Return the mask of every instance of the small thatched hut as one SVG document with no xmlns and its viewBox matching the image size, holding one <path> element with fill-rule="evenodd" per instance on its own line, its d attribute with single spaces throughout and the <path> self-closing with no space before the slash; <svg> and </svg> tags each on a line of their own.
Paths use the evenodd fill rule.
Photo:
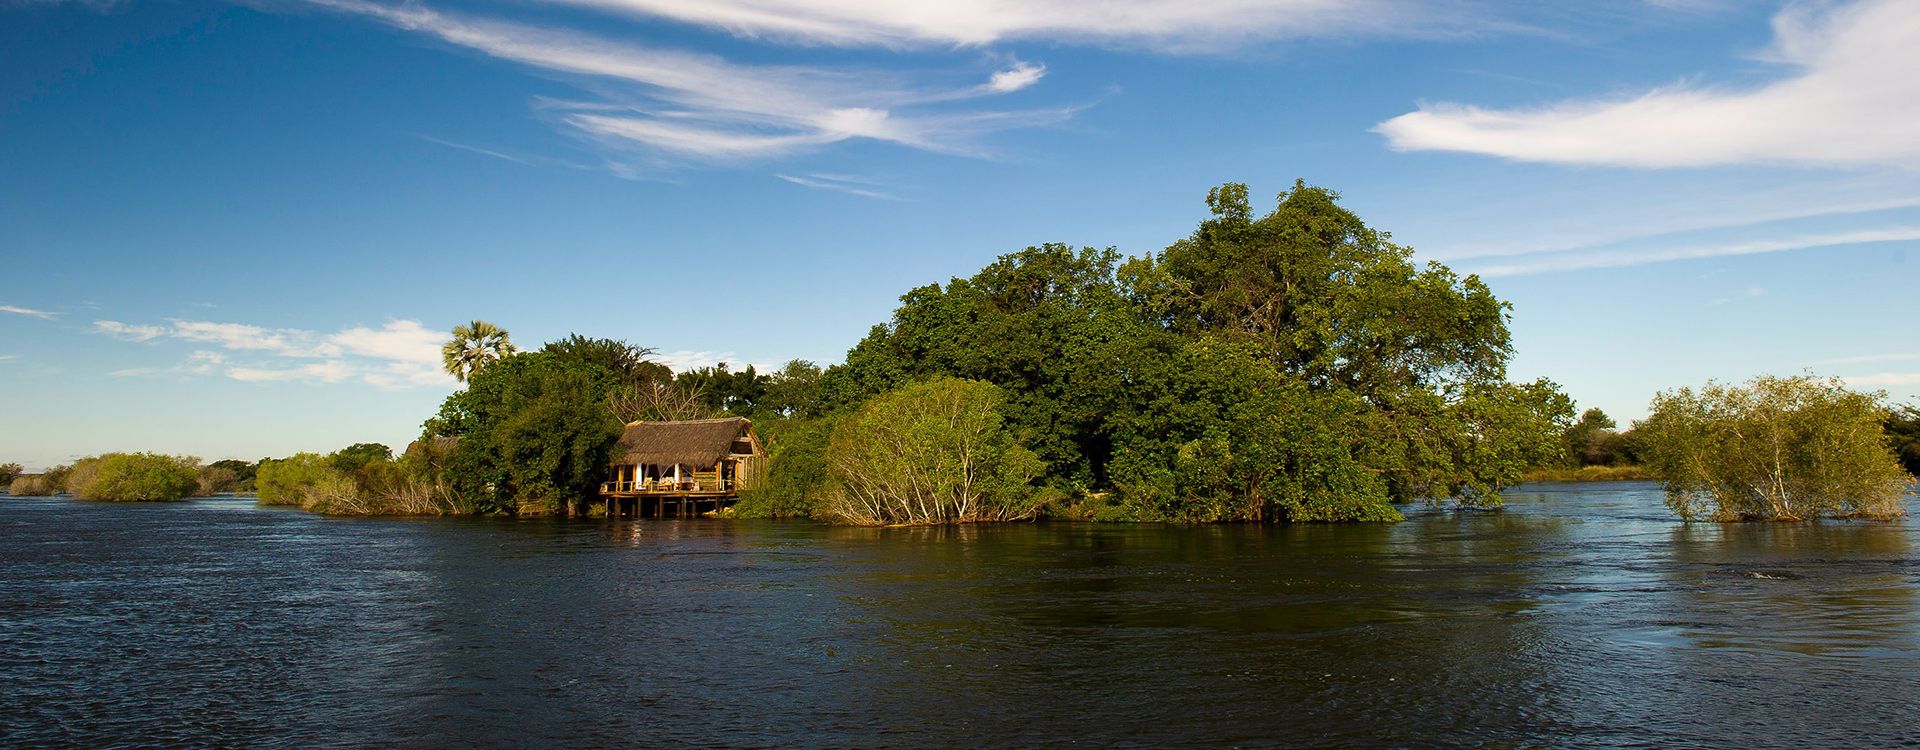
<svg viewBox="0 0 1920 750">
<path fill-rule="evenodd" d="M 637 421 L 628 424 L 610 459 L 609 480 L 603 485 L 602 495 L 609 498 L 666 495 L 681 496 L 730 497 L 755 484 L 764 473 L 765 451 L 748 418 L 732 418 L 683 421 Z"/>
</svg>

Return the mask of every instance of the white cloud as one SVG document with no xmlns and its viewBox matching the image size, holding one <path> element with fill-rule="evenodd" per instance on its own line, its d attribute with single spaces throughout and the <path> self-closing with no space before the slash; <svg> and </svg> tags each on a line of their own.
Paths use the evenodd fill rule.
<svg viewBox="0 0 1920 750">
<path fill-rule="evenodd" d="M 1920 241 L 1920 227 L 1899 227 L 1718 244 L 1666 246 L 1642 249 L 1543 253 L 1535 255 L 1506 256 L 1489 265 L 1462 264 L 1470 271 L 1486 277 L 1508 276 L 1599 268 L 1624 267 L 1666 262 L 1738 255 L 1749 255 L 1873 243 L 1904 241 Z"/>
<path fill-rule="evenodd" d="M 894 201 L 901 201 L 905 199 L 879 189 L 876 183 L 859 178 L 836 175 L 815 173 L 804 177 L 776 173 L 777 178 L 787 182 L 809 188 L 841 192 L 864 197 Z"/>
<path fill-rule="evenodd" d="M 374 358 L 406 363 L 423 364 L 438 367 L 441 363 L 441 347 L 449 338 L 448 334 L 427 329 L 417 320 L 393 320 L 376 330 L 362 326 L 349 328 L 329 336 L 327 342 L 348 353 Z"/>
<path fill-rule="evenodd" d="M 542 108 L 561 111 L 556 120 L 570 132 L 614 148 L 639 149 L 658 157 L 727 161 L 778 157 L 850 139 L 869 139 L 949 154 L 980 156 L 989 152 L 976 141 L 989 133 L 1058 122 L 1077 110 L 1067 107 L 1026 111 L 959 111 L 931 106 L 1012 91 L 1033 84 L 1045 68 L 1023 62 L 992 75 L 984 85 L 935 87 L 910 84 L 894 73 L 787 66 L 744 66 L 714 56 L 617 41 L 570 31 L 440 13 L 417 6 L 394 7 L 357 0 L 309 0 L 317 5 L 369 17 L 491 56 L 546 71 L 585 77 L 584 83 L 607 96 L 600 101 L 581 102 L 541 99 Z"/>
<path fill-rule="evenodd" d="M 1720 297 L 1713 300 L 1709 303 L 1712 306 L 1719 306 L 1743 299 L 1751 299 L 1761 297 L 1767 295 L 1767 289 L 1760 287 L 1749 287 L 1734 295 Z"/>
<path fill-rule="evenodd" d="M 679 350 L 655 354 L 652 359 L 671 368 L 675 373 L 709 367 L 724 363 L 728 365 L 730 370 L 737 372 L 751 366 L 760 372 L 771 372 L 778 369 L 779 365 L 763 362 L 743 362 L 735 351 L 705 351 Z"/>
<path fill-rule="evenodd" d="M 92 323 L 96 331 L 124 340 L 137 342 L 151 340 L 167 334 L 169 329 L 163 326 L 147 325 L 131 325 L 117 321 L 107 320 L 100 320 Z"/>
<path fill-rule="evenodd" d="M 565 4 L 653 18 L 663 18 L 714 28 L 747 38 L 771 38 L 810 44 L 885 47 L 979 45 L 1014 39 L 1131 44 L 1171 50 L 1216 49 L 1267 39 L 1361 35 L 1427 36 L 1460 32 L 1494 24 L 1467 3 L 1390 0 L 1052 0 L 942 0 L 938 2 L 904 2 L 900 0 L 549 0 Z"/>
<path fill-rule="evenodd" d="M 1741 164 L 1786 164 L 1828 166 L 1920 165 L 1920 74 L 1920 0 L 1863 0 L 1849 4 L 1807 3 L 1791 5 L 1774 18 L 1775 42 L 1764 58 L 1795 69 L 1794 75 L 1747 91 L 1679 83 L 1625 99 L 1574 100 L 1534 109 L 1488 109 L 1452 103 L 1425 106 L 1375 126 L 1393 149 L 1460 151 L 1527 161 L 1654 168 Z"/>
<path fill-rule="evenodd" d="M 987 87 L 992 91 L 998 93 L 1009 93 L 1027 88 L 1038 82 L 1045 74 L 1046 70 L 1045 66 L 1016 61 L 1012 67 L 995 73 L 990 77 Z"/>
<path fill-rule="evenodd" d="M 1857 386 L 1897 386 L 1920 385 L 1920 372 L 1883 372 L 1873 374 L 1841 377 L 1850 385 Z"/>
<path fill-rule="evenodd" d="M 216 344 L 231 350 L 258 350 L 274 352 L 289 356 L 329 356 L 335 352 L 324 345 L 316 345 L 313 341 L 315 337 L 309 332 L 294 330 L 275 330 L 252 325 L 203 321 L 173 320 L 173 328 L 167 333 L 174 337 L 190 341 Z"/>
<path fill-rule="evenodd" d="M 207 321 L 174 320 L 168 325 L 131 325 L 114 321 L 96 321 L 95 329 L 128 341 L 174 340 L 217 345 L 226 351 L 194 350 L 186 360 L 169 367 L 130 368 L 114 371 L 112 375 L 130 377 L 166 375 L 219 375 L 246 382 L 288 382 L 335 383 L 356 380 L 382 388 L 451 387 L 455 382 L 441 369 L 440 348 L 448 336 L 428 329 L 416 320 L 392 320 L 379 327 L 354 326 L 329 334 L 300 329 L 273 329 L 247 324 Z M 295 360 L 302 364 L 280 364 L 275 360 Z"/>
<path fill-rule="evenodd" d="M 275 382 L 298 381 L 328 383 L 337 383 L 354 376 L 356 372 L 353 367 L 339 360 L 329 360 L 291 368 L 235 367 L 227 369 L 224 374 L 231 379 L 247 382 Z"/>
<path fill-rule="evenodd" d="M 18 360 L 20 357 L 16 354 L 8 354 L 6 355 L 0 355 L 0 362 L 4 362 Z"/>
<path fill-rule="evenodd" d="M 7 313 L 48 320 L 54 319 L 56 313 L 23 307 L 7 304 L 0 304 L 0 313 Z"/>
</svg>

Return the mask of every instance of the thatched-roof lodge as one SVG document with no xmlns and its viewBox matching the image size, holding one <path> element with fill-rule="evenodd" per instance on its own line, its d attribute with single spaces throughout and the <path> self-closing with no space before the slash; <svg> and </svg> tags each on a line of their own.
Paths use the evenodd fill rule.
<svg viewBox="0 0 1920 750">
<path fill-rule="evenodd" d="M 749 419 L 735 418 L 681 421 L 639 421 L 627 423 L 624 434 L 612 452 L 608 478 L 600 494 L 607 500 L 609 515 L 624 514 L 630 509 L 635 515 L 667 515 L 670 511 L 684 516 L 698 511 L 704 503 L 716 509 L 730 504 L 740 490 L 752 487 L 765 473 L 765 451 Z"/>
</svg>

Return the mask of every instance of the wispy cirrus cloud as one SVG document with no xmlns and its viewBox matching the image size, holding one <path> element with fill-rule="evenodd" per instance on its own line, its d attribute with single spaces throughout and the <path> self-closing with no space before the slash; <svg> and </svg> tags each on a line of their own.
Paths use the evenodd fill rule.
<svg viewBox="0 0 1920 750">
<path fill-rule="evenodd" d="M 1414 2 L 1403 0 L 1055 0 L 1051 2 L 1023 2 L 1019 0 L 943 0 L 939 2 L 902 2 L 892 0 L 548 0 L 556 3 L 654 19 L 665 19 L 722 30 L 743 38 L 766 39 L 813 45 L 903 47 L 980 46 L 1008 40 L 1040 40 L 1135 46 L 1174 51 L 1218 50 L 1263 40 L 1315 37 L 1376 36 L 1430 36 L 1465 33 L 1497 26 L 1496 15 L 1478 4 L 1458 1 Z"/>
<path fill-rule="evenodd" d="M 1059 123 L 1078 110 L 1073 105 L 1021 110 L 955 109 L 947 104 L 1027 89 L 1043 78 L 1044 66 L 1017 61 L 988 75 L 985 83 L 968 86 L 938 86 L 912 82 L 899 73 L 797 66 L 739 64 L 714 56 L 544 26 L 440 12 L 417 5 L 393 6 L 359 0 L 308 0 L 315 5 L 368 18 L 541 71 L 578 77 L 603 98 L 584 102 L 542 100 L 540 104 L 568 132 L 611 148 L 636 150 L 661 159 L 734 162 L 783 156 L 853 139 L 874 140 L 926 151 L 968 156 L 992 155 L 981 139 L 994 132 Z"/>
<path fill-rule="evenodd" d="M 1872 364 L 1892 362 L 1920 361 L 1920 352 L 1911 352 L 1909 353 L 1890 353 L 1844 357 L 1815 361 L 1808 364 L 1812 365 L 1843 365 Z"/>
<path fill-rule="evenodd" d="M 1603 268 L 1612 268 L 1728 256 L 1750 255 L 1878 243 L 1920 241 L 1920 226 L 1912 226 L 1802 235 L 1778 238 L 1735 242 L 1696 244 L 1672 244 L 1630 249 L 1605 249 L 1502 256 L 1487 262 L 1464 261 L 1459 264 L 1474 273 L 1487 277 L 1509 276 Z"/>
<path fill-rule="evenodd" d="M 840 192 L 863 197 L 893 201 L 902 201 L 907 200 L 888 191 L 876 182 L 862 178 L 843 175 L 815 173 L 804 176 L 798 176 L 776 173 L 775 177 L 786 182 L 808 188 Z"/>
<path fill-rule="evenodd" d="M 1470 152 L 1521 161 L 1651 168 L 1749 164 L 1783 164 L 1834 167 L 1920 166 L 1920 77 L 1911 72 L 1920 69 L 1920 0 L 1861 0 L 1849 4 L 1795 3 L 1773 18 L 1774 44 L 1762 58 L 1791 68 L 1793 75 L 1749 90 L 1680 83 L 1626 98 L 1573 100 L 1537 108 L 1491 109 L 1459 104 L 1428 105 L 1375 126 L 1393 149 Z"/>
<path fill-rule="evenodd" d="M 148 325 L 134 325 L 112 320 L 98 320 L 93 322 L 93 328 L 97 332 L 123 340 L 137 342 L 149 341 L 169 333 L 170 329 L 166 326 Z"/>
<path fill-rule="evenodd" d="M 246 382 L 287 382 L 332 383 L 358 381 L 386 389 L 452 386 L 453 380 L 441 370 L 440 349 L 448 335 L 428 329 L 415 320 L 393 320 L 379 327 L 355 326 L 332 333 L 216 321 L 174 320 L 165 325 L 135 325 L 109 320 L 95 321 L 94 331 L 122 340 L 135 342 L 176 341 L 213 345 L 220 350 L 197 349 L 181 362 L 170 367 L 121 369 L 111 374 L 126 377 L 169 375 L 190 376 L 219 376 Z"/>
<path fill-rule="evenodd" d="M 57 313 L 7 304 L 0 304 L 0 313 L 5 313 L 47 320 L 52 320 L 56 317 Z"/>
</svg>

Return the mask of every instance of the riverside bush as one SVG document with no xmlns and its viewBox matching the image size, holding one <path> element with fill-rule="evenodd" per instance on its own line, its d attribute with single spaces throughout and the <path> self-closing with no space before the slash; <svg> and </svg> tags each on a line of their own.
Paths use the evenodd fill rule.
<svg viewBox="0 0 1920 750">
<path fill-rule="evenodd" d="M 1001 390 L 991 384 L 950 377 L 912 384 L 874 398 L 837 422 L 825 454 L 833 482 L 826 495 L 821 513 L 831 521 L 857 525 L 923 524 L 1028 519 L 1037 512 L 1043 495 L 1030 484 L 1044 469 L 1044 464 L 1006 429 L 1000 412 Z"/>
<path fill-rule="evenodd" d="M 1850 391 L 1838 378 L 1794 377 L 1760 377 L 1739 388 L 1710 382 L 1698 391 L 1685 388 L 1656 395 L 1648 418 L 1636 430 L 1642 437 L 1648 467 L 1666 484 L 1668 506 L 1683 519 L 1796 521 L 1825 516 L 1886 519 L 1902 515 L 1901 502 L 1912 479 L 1897 461 L 1883 426 L 1887 413 L 1879 395 Z"/>
<path fill-rule="evenodd" d="M 112 453 L 76 462 L 74 470 L 67 476 L 67 489 L 76 497 L 89 500 L 114 501 L 172 501 L 193 495 L 198 490 L 200 472 L 197 459 L 150 453 Z"/>
</svg>

